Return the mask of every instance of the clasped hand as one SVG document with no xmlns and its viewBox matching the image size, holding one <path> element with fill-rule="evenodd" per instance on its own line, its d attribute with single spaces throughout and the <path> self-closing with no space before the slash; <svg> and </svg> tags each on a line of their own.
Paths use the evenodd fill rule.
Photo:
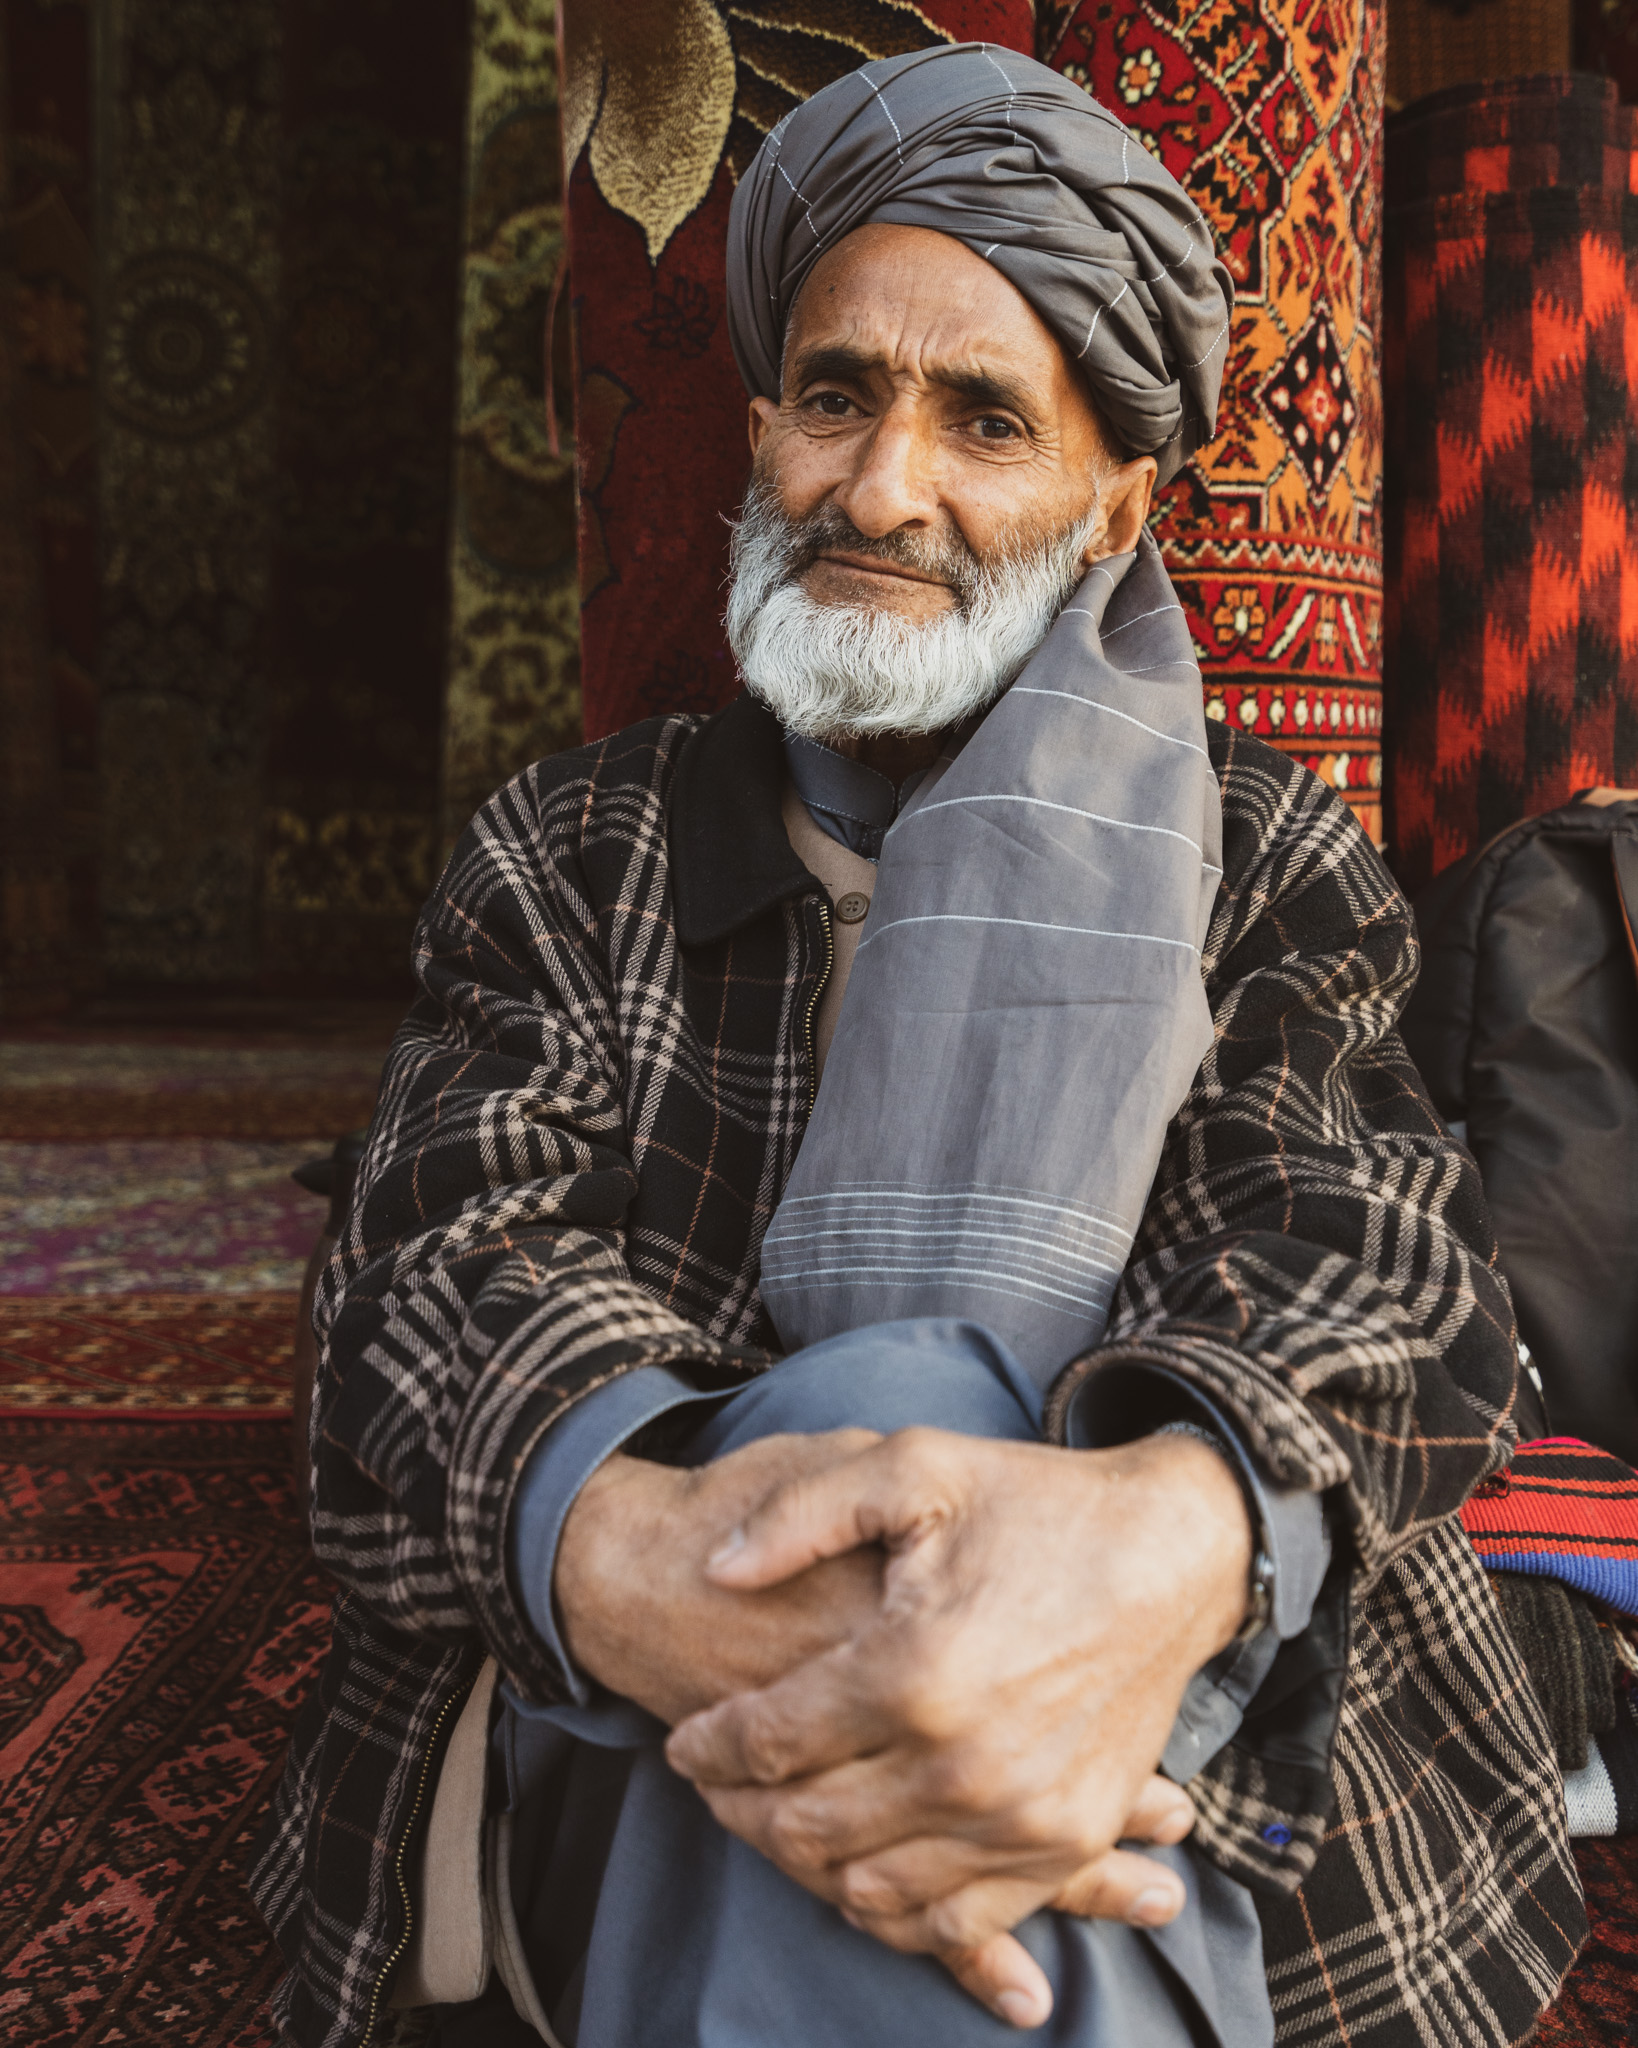
<svg viewBox="0 0 1638 2048">
<path fill-rule="evenodd" d="M 890 1946 L 936 1954 L 972 1994 L 1016 2026 L 1039 2026 L 1052 2009 L 1045 1975 L 1009 1931 L 1041 1906 L 1159 1926 L 1183 1905 L 1176 1874 L 1117 1841 L 1181 1841 L 1194 1817 L 1185 1794 L 1154 1773 L 1188 1678 L 1235 1634 L 1245 1607 L 1251 1532 L 1237 1482 L 1217 1453 L 1190 1437 L 1150 1438 L 1110 1452 L 1074 1452 L 914 1428 L 883 1439 L 864 1431 L 768 1438 L 690 1473 L 616 1457 L 585 1488 L 565 1528 L 555 1582 L 570 1651 L 600 1681 L 674 1723 L 666 1753 L 722 1823 Z"/>
</svg>

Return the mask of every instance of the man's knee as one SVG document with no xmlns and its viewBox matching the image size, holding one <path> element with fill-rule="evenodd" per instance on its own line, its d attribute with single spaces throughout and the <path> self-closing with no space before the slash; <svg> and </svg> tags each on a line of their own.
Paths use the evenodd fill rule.
<svg viewBox="0 0 1638 2048">
<path fill-rule="evenodd" d="M 686 1459 L 702 1464 L 768 1435 L 863 1427 L 886 1434 L 914 1426 L 940 1427 L 971 1436 L 1026 1441 L 1039 1436 L 1039 1397 L 1003 1344 L 980 1325 L 964 1321 L 921 1319 L 877 1325 L 834 1338 L 788 1357 L 717 1410 L 696 1435 Z"/>
</svg>

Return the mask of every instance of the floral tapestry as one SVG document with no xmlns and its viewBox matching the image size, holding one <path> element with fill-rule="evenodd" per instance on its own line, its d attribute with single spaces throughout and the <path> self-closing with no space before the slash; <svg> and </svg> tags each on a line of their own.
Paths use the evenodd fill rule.
<svg viewBox="0 0 1638 2048">
<path fill-rule="evenodd" d="M 558 58 L 553 0 L 478 0 L 473 17 L 467 108 L 467 170 L 456 395 L 454 499 L 450 533 L 451 615 L 443 749 L 442 831 L 448 845 L 492 792 L 530 761 L 580 740 L 578 609 L 572 425 L 573 387 L 569 356 L 558 103 Z M 549 349 L 552 418 L 547 413 Z"/>
<path fill-rule="evenodd" d="M 1159 497 L 1153 525 L 1192 628 L 1210 716 L 1231 721 L 1295 755 L 1341 793 L 1373 836 L 1381 841 L 1381 563 L 1380 198 L 1384 52 L 1381 0 L 1226 0 L 1182 8 L 1172 0 L 1081 0 L 1041 10 L 1042 54 L 1120 115 L 1200 205 L 1235 281 L 1238 298 L 1215 439 Z"/>
</svg>

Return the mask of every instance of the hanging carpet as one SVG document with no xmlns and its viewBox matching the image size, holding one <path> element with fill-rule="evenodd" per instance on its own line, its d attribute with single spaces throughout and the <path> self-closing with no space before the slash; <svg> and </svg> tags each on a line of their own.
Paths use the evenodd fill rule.
<svg viewBox="0 0 1638 2048">
<path fill-rule="evenodd" d="M 1638 780 L 1638 354 L 1638 231 L 1633 110 L 1617 105 L 1613 84 L 1565 75 L 1454 88 L 1389 120 L 1386 229 L 1385 354 L 1389 833 L 1399 879 L 1411 890 L 1515 820 L 1560 806 L 1579 788 Z"/>
</svg>

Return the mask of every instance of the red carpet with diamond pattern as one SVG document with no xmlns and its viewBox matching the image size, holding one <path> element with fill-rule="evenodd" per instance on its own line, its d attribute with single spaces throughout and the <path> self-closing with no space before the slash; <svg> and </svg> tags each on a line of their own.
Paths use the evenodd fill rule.
<svg viewBox="0 0 1638 2048">
<path fill-rule="evenodd" d="M 271 2048 L 264 2001 L 281 1966 L 244 1887 L 241 1870 L 327 1637 L 329 1594 L 294 1512 L 285 1426 L 272 1422 L 11 1419 L 0 1450 L 0 1925 L 0 2036 L 13 2048 Z"/>
</svg>

